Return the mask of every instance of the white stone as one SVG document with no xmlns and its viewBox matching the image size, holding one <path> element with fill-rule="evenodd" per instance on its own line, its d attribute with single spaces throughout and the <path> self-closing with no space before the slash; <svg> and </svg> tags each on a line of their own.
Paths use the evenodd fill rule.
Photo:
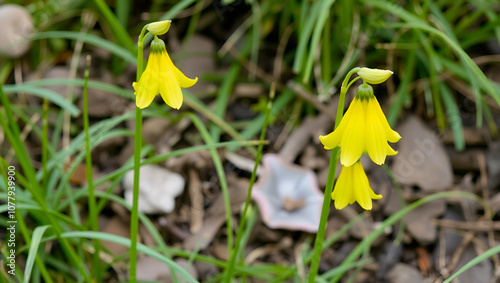
<svg viewBox="0 0 500 283">
<path fill-rule="evenodd" d="M 185 185 L 185 180 L 180 174 L 170 171 L 160 166 L 147 164 L 142 166 L 141 165 L 139 181 L 139 196 L 138 207 L 139 211 L 149 214 L 169 213 L 173 211 L 175 206 L 175 198 L 183 192 Z M 125 192 L 125 198 L 128 204 L 132 204 L 133 191 L 134 171 L 130 171 L 126 172 L 123 181 L 123 185 Z"/>
<path fill-rule="evenodd" d="M 33 20 L 26 8 L 12 4 L 6 4 L 4 5 L 0 5 L 0 56 L 5 56 L 11 58 L 16 58 L 22 56 L 29 49 L 31 42 L 24 39 L 33 32 L 34 28 Z"/>
</svg>

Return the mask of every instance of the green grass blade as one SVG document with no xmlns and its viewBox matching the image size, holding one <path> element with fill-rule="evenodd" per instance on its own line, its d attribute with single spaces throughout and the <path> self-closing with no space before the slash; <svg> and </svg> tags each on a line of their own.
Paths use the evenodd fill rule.
<svg viewBox="0 0 500 283">
<path fill-rule="evenodd" d="M 129 248 L 131 244 L 130 239 L 114 235 L 101 232 L 85 231 L 69 231 L 61 234 L 61 237 L 68 239 L 81 238 L 101 240 L 113 242 L 124 246 Z M 195 283 L 199 282 L 185 270 L 170 259 L 153 250 L 153 249 L 140 243 L 137 243 L 137 250 L 145 254 L 162 262 L 171 268 L 189 282 Z"/>
<path fill-rule="evenodd" d="M 415 50 L 411 50 L 407 56 L 406 64 L 404 64 L 405 68 L 402 72 L 404 75 L 396 93 L 396 100 L 392 104 L 389 109 L 387 115 L 387 119 L 390 125 L 393 127 L 403 107 L 406 100 L 409 96 L 408 90 L 408 86 L 411 82 L 413 78 L 415 69 L 416 59 L 416 54 Z"/>
<path fill-rule="evenodd" d="M 482 261 L 499 253 L 500 253 L 500 245 L 491 248 L 479 255 L 474 258 L 461 268 L 455 273 L 451 276 L 442 282 L 444 283 L 448 283 L 455 278 L 472 267 L 478 264 Z"/>
<path fill-rule="evenodd" d="M 34 87 L 25 85 L 4 85 L 4 93 L 9 94 L 20 92 L 28 93 L 42 98 L 46 98 L 53 103 L 57 105 L 63 109 L 67 111 L 73 116 L 79 115 L 80 111 L 76 106 L 68 102 L 60 95 L 52 91 L 47 89 Z"/>
<path fill-rule="evenodd" d="M 319 14 L 321 12 L 320 7 L 320 1 L 313 3 L 311 8 L 307 9 L 301 9 L 301 14 L 300 19 L 304 20 L 305 22 L 300 31 L 299 36 L 298 34 L 299 39 L 293 65 L 293 71 L 296 73 L 301 73 L 301 71 L 305 62 L 307 51 L 307 44 L 309 41 L 315 24 Z M 307 7 L 310 5 L 306 4 L 301 6 L 303 7 Z M 304 2 L 309 2 L 304 0 L 303 4 L 305 4 Z"/>
<path fill-rule="evenodd" d="M 115 39 L 120 45 L 125 47 L 130 53 L 136 53 L 136 47 L 134 43 L 130 37 L 125 27 L 124 27 L 113 13 L 104 0 L 94 0 L 94 2 L 98 8 L 98 12 L 100 12 L 104 18 L 104 19 L 112 31 L 113 35 L 116 37 Z"/>
<path fill-rule="evenodd" d="M 463 129 L 462 121 L 460 116 L 460 112 L 455 102 L 451 93 L 446 85 L 440 82 L 439 87 L 440 93 L 447 110 L 446 109 L 446 113 L 448 117 L 448 121 L 452 130 L 455 144 L 455 148 L 458 152 L 465 149 L 465 143 Z"/>
<path fill-rule="evenodd" d="M 84 42 L 98 47 L 108 51 L 113 54 L 121 58 L 125 61 L 132 64 L 137 64 L 137 60 L 135 56 L 135 51 L 133 52 L 121 46 L 102 38 L 92 34 L 85 34 L 77 32 L 67 31 L 47 31 L 33 34 L 32 36 L 28 37 L 28 40 L 33 40 L 53 38 L 58 39 L 64 38 L 74 40 L 80 40 Z"/>
<path fill-rule="evenodd" d="M 46 230 L 52 226 L 50 225 L 43 225 L 45 226 L 40 226 L 35 228 L 33 232 L 31 244 L 26 263 L 26 265 L 24 273 L 24 283 L 29 283 L 30 281 L 31 274 L 35 260 L 42 237 Z"/>
<path fill-rule="evenodd" d="M 364 2 L 393 14 L 403 19 L 406 23 L 389 25 L 398 28 L 411 28 L 423 30 L 439 37 L 457 54 L 465 67 L 470 69 L 471 75 L 471 84 L 474 84 L 476 80 L 478 84 L 486 92 L 500 105 L 500 94 L 493 88 L 492 84 L 466 52 L 459 46 L 455 40 L 445 33 L 429 25 L 419 18 L 413 15 L 402 8 L 394 4 L 382 1 L 364 0 Z M 474 93 L 478 98 L 479 93 Z"/>
<path fill-rule="evenodd" d="M 309 52 L 307 58 L 305 67 L 303 69 L 304 73 L 302 82 L 305 84 L 309 81 L 311 74 L 315 55 L 318 49 L 318 45 L 320 41 L 320 38 L 324 28 L 326 21 L 330 14 L 331 7 L 336 0 L 326 0 L 319 3 L 320 9 L 319 14 L 317 18 L 315 18 L 316 22 L 310 43 Z"/>
<path fill-rule="evenodd" d="M 421 199 L 410 204 L 388 218 L 375 230 L 369 235 L 362 240 L 354 250 L 350 252 L 350 253 L 342 263 L 340 267 L 345 264 L 349 264 L 355 261 L 364 251 L 368 247 L 380 236 L 387 227 L 391 226 L 402 218 L 408 213 L 418 207 L 424 204 L 434 200 L 451 197 L 466 198 L 474 200 L 480 203 L 484 204 L 484 201 L 474 194 L 467 193 L 458 191 L 449 191 L 434 194 Z M 344 273 L 343 271 L 333 278 L 331 282 L 338 282 Z"/>
</svg>

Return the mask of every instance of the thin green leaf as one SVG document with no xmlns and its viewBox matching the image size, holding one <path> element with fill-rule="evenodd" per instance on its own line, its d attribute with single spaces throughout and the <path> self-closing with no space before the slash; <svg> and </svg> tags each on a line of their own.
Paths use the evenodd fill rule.
<svg viewBox="0 0 500 283">
<path fill-rule="evenodd" d="M 499 253 L 500 253 L 500 245 L 491 248 L 479 255 L 474 258 L 461 268 L 455 273 L 451 276 L 442 282 L 444 283 L 448 283 L 452 280 L 457 277 L 462 273 L 466 271 L 474 266 L 478 264 L 482 261 Z"/>
<path fill-rule="evenodd" d="M 62 96 L 55 92 L 47 89 L 35 87 L 24 85 L 4 85 L 4 93 L 9 94 L 20 92 L 28 93 L 42 98 L 46 98 L 63 109 L 69 112 L 73 116 L 77 116 L 81 111 L 74 105 L 65 100 Z"/>
<path fill-rule="evenodd" d="M 33 232 L 31 244 L 26 263 L 26 265 L 24 273 L 24 281 L 22 282 L 29 283 L 30 281 L 31 274 L 33 267 L 33 263 L 34 265 L 36 255 L 42 239 L 43 235 L 47 229 L 51 227 L 51 225 L 43 225 L 45 226 L 36 227 Z"/>
<path fill-rule="evenodd" d="M 439 89 L 444 103 L 446 107 L 446 113 L 448 117 L 448 121 L 452 130 L 454 138 L 455 144 L 455 149 L 459 151 L 463 150 L 465 147 L 465 143 L 462 122 L 460 115 L 460 112 L 453 97 L 448 88 L 444 83 L 439 83 Z"/>
<path fill-rule="evenodd" d="M 69 231 L 61 234 L 61 237 L 69 239 L 76 238 L 96 239 L 101 240 L 113 242 L 124 246 L 129 248 L 131 244 L 130 239 L 106 233 L 101 232 L 85 231 Z M 185 270 L 170 259 L 153 250 L 153 249 L 140 243 L 137 243 L 137 250 L 145 254 L 162 262 L 174 270 L 189 282 L 197 283 L 198 281 L 190 274 Z"/>
<path fill-rule="evenodd" d="M 108 51 L 113 54 L 121 58 L 127 62 L 133 64 L 137 64 L 137 60 L 134 53 L 121 46 L 102 38 L 92 34 L 85 34 L 77 32 L 67 31 L 48 31 L 46 32 L 36 33 L 26 39 L 31 40 L 36 40 L 41 39 L 54 38 L 58 39 L 63 38 L 75 40 L 80 40 L 84 42 L 89 44 L 94 45 Z"/>
</svg>

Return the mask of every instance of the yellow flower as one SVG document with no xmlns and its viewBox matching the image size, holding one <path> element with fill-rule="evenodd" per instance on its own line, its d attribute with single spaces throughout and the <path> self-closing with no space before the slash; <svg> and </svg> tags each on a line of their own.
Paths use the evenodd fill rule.
<svg viewBox="0 0 500 283">
<path fill-rule="evenodd" d="M 387 142 L 396 143 L 401 137 L 399 134 L 391 129 L 381 108 L 377 100 L 373 94 L 373 88 L 365 83 L 358 88 L 356 96 L 349 107 L 339 125 L 333 132 L 325 136 L 318 137 L 326 149 L 332 149 L 338 146 L 341 148 L 341 164 L 344 166 L 351 166 L 358 160 L 364 152 L 367 152 L 374 163 L 380 165 L 384 163 L 387 155 L 395 155 L 397 152 L 392 149 Z"/>
<path fill-rule="evenodd" d="M 153 34 L 158 36 L 161 35 L 165 34 L 169 29 L 171 25 L 172 20 L 167 20 L 163 21 L 159 21 L 151 23 L 147 25 L 147 30 Z"/>
<path fill-rule="evenodd" d="M 150 105 L 157 94 L 160 93 L 165 103 L 173 108 L 178 109 L 182 106 L 183 98 L 181 88 L 185 88 L 190 87 L 197 82 L 197 78 L 193 79 L 188 78 L 174 66 L 165 48 L 164 42 L 156 37 L 151 44 L 150 54 L 146 68 L 138 82 L 133 82 L 134 93 L 136 96 L 136 106 L 142 109 Z"/>
<path fill-rule="evenodd" d="M 382 83 L 388 79 L 393 73 L 392 71 L 388 70 L 374 69 L 363 67 L 356 73 L 367 83 L 374 84 L 378 84 Z"/>
<path fill-rule="evenodd" d="M 341 210 L 349 204 L 352 204 L 356 201 L 364 210 L 372 210 L 372 199 L 379 199 L 383 196 L 374 193 L 369 184 L 368 179 L 359 160 L 351 166 L 343 167 L 338 178 L 331 196 L 334 201 L 335 208 Z"/>
</svg>

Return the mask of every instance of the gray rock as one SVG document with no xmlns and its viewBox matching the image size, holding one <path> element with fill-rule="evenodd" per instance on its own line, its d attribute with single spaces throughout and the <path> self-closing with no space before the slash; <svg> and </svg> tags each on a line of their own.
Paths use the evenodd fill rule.
<svg viewBox="0 0 500 283">
<path fill-rule="evenodd" d="M 453 183 L 453 174 L 450 160 L 441 142 L 435 133 L 428 128 L 420 119 L 414 116 L 410 116 L 397 130 L 403 138 L 398 142 L 399 147 L 399 151 L 395 158 L 394 166 L 392 166 L 395 176 L 400 183 L 408 185 L 417 185 L 423 190 L 440 190 L 450 187 Z"/>
<path fill-rule="evenodd" d="M 28 51 L 31 45 L 31 41 L 27 41 L 25 40 L 34 30 L 33 18 L 26 8 L 12 4 L 0 5 L 0 56 L 3 56 L 11 58 L 18 58 Z"/>
<path fill-rule="evenodd" d="M 149 164 L 141 166 L 140 170 L 139 185 L 139 211 L 149 214 L 166 213 L 172 212 L 175 206 L 175 198 L 183 192 L 185 185 L 185 180 L 180 174 L 173 172 L 159 166 Z M 126 172 L 123 181 L 123 187 L 125 191 L 125 198 L 128 204 L 132 205 L 133 192 L 134 170 Z"/>
<path fill-rule="evenodd" d="M 410 235 L 423 245 L 427 245 L 432 243 L 436 241 L 437 235 L 437 227 L 431 221 L 436 218 L 445 212 L 446 206 L 444 199 L 439 199 L 424 204 L 415 209 L 408 213 L 405 217 L 406 224 L 406 228 Z"/>
<path fill-rule="evenodd" d="M 185 47 L 185 53 L 179 53 L 179 55 L 183 55 L 184 59 L 176 60 L 175 59 L 174 64 L 178 64 L 178 68 L 189 78 L 199 77 L 204 73 L 213 73 L 215 70 L 215 56 L 216 48 L 212 39 L 197 35 L 193 35 L 186 44 L 189 44 Z M 196 92 L 205 91 L 210 88 L 210 84 L 200 79 L 195 85 L 189 88 L 189 92 Z"/>
<path fill-rule="evenodd" d="M 426 278 L 414 267 L 410 265 L 402 263 L 397 263 L 391 270 L 388 275 L 388 282 L 391 283 L 431 283 L 430 279 Z"/>
<path fill-rule="evenodd" d="M 166 264 L 154 258 L 146 256 L 144 256 L 138 259 L 137 266 L 137 279 L 141 280 L 156 281 L 164 282 L 169 283 L 173 282 L 173 277 L 170 270 Z M 175 263 L 177 263 L 182 269 L 187 270 L 189 274 L 196 278 L 198 277 L 198 273 L 196 269 L 192 264 L 188 265 L 188 260 L 181 258 L 175 259 Z M 177 278 L 183 283 L 182 277 L 177 273 Z"/>
<path fill-rule="evenodd" d="M 451 282 L 458 283 L 466 283 L 470 282 L 479 283 L 488 283 L 493 282 L 493 265 L 489 258 L 478 263 L 462 273 Z M 461 256 L 456 268 L 450 273 L 453 274 L 466 264 L 471 260 L 477 256 L 477 254 L 474 249 L 473 245 L 469 245 Z"/>
</svg>

